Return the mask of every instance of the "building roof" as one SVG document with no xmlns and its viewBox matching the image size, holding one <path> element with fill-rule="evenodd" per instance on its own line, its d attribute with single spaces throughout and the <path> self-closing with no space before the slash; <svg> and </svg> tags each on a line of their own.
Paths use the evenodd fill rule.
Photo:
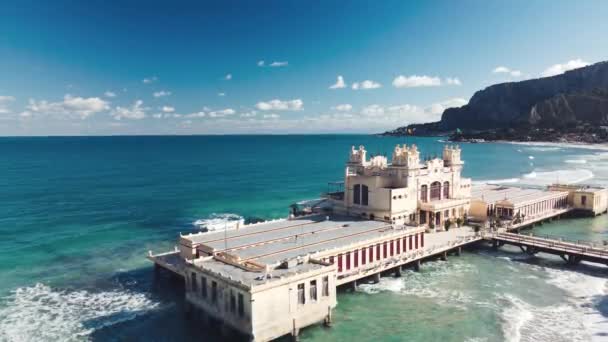
<svg viewBox="0 0 608 342">
<path fill-rule="evenodd" d="M 273 276 L 278 276 L 309 271 L 323 266 L 306 262 L 285 269 L 276 267 L 286 261 L 308 256 L 316 253 L 338 249 L 378 238 L 402 234 L 406 230 L 413 230 L 418 228 L 395 227 L 388 223 L 379 221 L 365 220 L 352 217 L 335 215 L 328 217 L 321 215 L 316 215 L 289 220 L 273 221 L 238 230 L 205 233 L 183 236 L 181 240 L 189 240 L 201 250 L 214 253 L 225 252 L 237 257 L 242 261 L 250 261 L 271 266 Z M 265 280 L 255 280 L 265 273 L 247 270 L 216 259 L 195 262 L 198 267 L 221 274 L 225 277 L 234 279 L 245 284 L 254 284 Z"/>
<path fill-rule="evenodd" d="M 515 206 L 526 202 L 534 202 L 555 196 L 557 194 L 564 194 L 568 191 L 553 191 L 531 188 L 523 188 L 519 187 L 483 184 L 473 186 L 471 195 L 473 200 L 480 200 L 489 204 L 494 204 L 500 201 L 508 201 Z"/>
</svg>

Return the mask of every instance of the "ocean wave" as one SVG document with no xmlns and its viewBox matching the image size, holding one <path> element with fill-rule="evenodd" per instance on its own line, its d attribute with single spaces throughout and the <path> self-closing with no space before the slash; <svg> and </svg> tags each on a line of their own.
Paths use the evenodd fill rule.
<svg viewBox="0 0 608 342">
<path fill-rule="evenodd" d="M 586 164 L 587 162 L 587 160 L 583 159 L 569 159 L 564 161 L 565 163 L 574 164 Z"/>
<path fill-rule="evenodd" d="M 476 180 L 471 183 L 475 184 L 497 184 L 512 183 L 516 183 L 521 179 L 517 178 L 507 178 L 505 179 L 501 179 L 481 180 Z"/>
<path fill-rule="evenodd" d="M 230 229 L 234 228 L 238 223 L 242 226 L 244 222 L 244 218 L 242 216 L 232 213 L 214 213 L 203 219 L 199 219 L 193 222 L 193 225 L 199 228 L 209 230 L 209 231 L 218 230 L 226 228 Z"/>
<path fill-rule="evenodd" d="M 375 294 L 383 292 L 389 292 L 397 294 L 435 300 L 439 304 L 458 308 L 466 310 L 468 305 L 474 303 L 473 295 L 462 289 L 456 288 L 450 289 L 446 287 L 446 283 L 456 275 L 461 276 L 465 274 L 475 273 L 477 270 L 475 266 L 464 262 L 458 263 L 454 262 L 450 263 L 436 261 L 424 263 L 425 272 L 417 272 L 410 270 L 404 271 L 401 278 L 386 277 L 382 277 L 379 283 L 373 284 L 362 284 L 358 285 L 357 290 L 368 294 Z"/>
<path fill-rule="evenodd" d="M 558 182 L 559 183 L 571 184 L 580 183 L 591 179 L 595 176 L 592 171 L 585 169 L 572 169 L 568 170 L 544 171 L 533 171 L 527 174 L 523 175 L 523 183 L 534 185 L 547 185 Z"/>
<path fill-rule="evenodd" d="M 608 150 L 608 144 L 599 144 L 577 143 L 563 143 L 541 142 L 505 142 L 516 145 L 520 145 L 531 146 L 531 147 L 527 149 L 536 148 L 556 148 L 560 149 L 567 148 L 583 149 L 592 150 Z"/>
<path fill-rule="evenodd" d="M 35 286 L 19 288 L 0 302 L 0 341 L 18 342 L 23 341 L 79 341 L 84 339 L 92 332 L 98 329 L 133 319 L 142 314 L 158 308 L 159 304 L 151 300 L 144 294 L 121 290 L 101 292 L 96 293 L 83 290 L 76 291 L 56 290 L 46 285 L 36 284 Z"/>
</svg>

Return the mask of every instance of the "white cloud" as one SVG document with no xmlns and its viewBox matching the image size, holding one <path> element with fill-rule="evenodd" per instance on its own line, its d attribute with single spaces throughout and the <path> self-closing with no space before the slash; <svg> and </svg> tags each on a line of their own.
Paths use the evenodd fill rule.
<svg viewBox="0 0 608 342">
<path fill-rule="evenodd" d="M 196 112 L 188 114 L 187 114 L 183 117 L 190 118 L 197 118 L 206 117 L 206 113 L 202 111 L 198 112 Z"/>
<path fill-rule="evenodd" d="M 163 114 L 159 113 L 155 113 L 157 114 L 153 114 L 152 117 L 156 119 L 159 119 L 163 117 Z"/>
<path fill-rule="evenodd" d="M 175 108 L 171 106 L 164 106 L 161 108 L 162 112 L 167 113 L 171 113 L 175 111 Z"/>
<path fill-rule="evenodd" d="M 350 111 L 352 109 L 352 105 L 348 104 L 342 104 L 338 105 L 331 108 L 338 111 Z"/>
<path fill-rule="evenodd" d="M 424 109 L 429 114 L 437 116 L 433 121 L 440 119 L 440 117 L 444 110 L 454 107 L 460 107 L 465 105 L 469 102 L 467 100 L 460 98 L 454 98 L 441 102 L 433 104 Z"/>
<path fill-rule="evenodd" d="M 257 64 L 260 68 L 261 67 L 265 66 L 265 61 L 263 60 L 261 60 L 257 62 Z"/>
<path fill-rule="evenodd" d="M 441 86 L 441 79 L 438 77 L 432 77 L 424 75 L 423 76 L 413 75 L 408 77 L 400 75 L 394 79 L 392 83 L 394 87 L 399 88 L 422 87 Z"/>
<path fill-rule="evenodd" d="M 218 117 L 224 117 L 233 115 L 237 112 L 234 109 L 228 108 L 226 109 L 225 109 L 217 111 L 212 111 L 208 113 L 208 116 L 213 118 Z"/>
<path fill-rule="evenodd" d="M 31 116 L 35 113 L 50 115 L 71 116 L 75 116 L 79 118 L 84 119 L 95 113 L 101 112 L 109 109 L 109 103 L 102 99 L 97 97 L 86 98 L 80 97 L 75 97 L 69 94 L 66 94 L 62 102 L 49 102 L 44 100 L 38 101 L 31 99 L 26 107 L 26 111 L 22 113 L 22 116 Z"/>
<path fill-rule="evenodd" d="M 297 99 L 284 101 L 276 99 L 266 102 L 258 102 L 255 107 L 260 110 L 266 111 L 271 110 L 277 110 L 296 111 L 303 110 L 303 102 L 301 99 Z"/>
<path fill-rule="evenodd" d="M 224 79 L 227 80 L 231 80 L 232 78 L 232 74 L 229 73 L 225 75 Z"/>
<path fill-rule="evenodd" d="M 264 114 L 263 117 L 265 119 L 276 119 L 280 118 L 280 115 L 278 114 Z"/>
<path fill-rule="evenodd" d="M 288 62 L 286 61 L 275 61 L 268 65 L 271 67 L 283 67 L 288 66 Z"/>
<path fill-rule="evenodd" d="M 245 118 L 251 118 L 257 116 L 257 111 L 248 111 L 250 112 L 245 112 L 240 114 L 240 117 Z"/>
<path fill-rule="evenodd" d="M 568 61 L 562 64 L 555 64 L 551 66 L 541 73 L 541 77 L 548 77 L 558 75 L 563 73 L 567 71 L 579 68 L 584 67 L 591 64 L 579 58 L 577 59 Z"/>
<path fill-rule="evenodd" d="M 510 75 L 512 77 L 516 78 L 521 76 L 522 74 L 523 73 L 519 70 L 513 70 L 505 66 L 498 66 L 492 71 L 493 73 L 506 74 Z"/>
<path fill-rule="evenodd" d="M 343 76 L 339 75 L 338 74 L 336 83 L 330 86 L 329 89 L 339 89 L 346 88 L 347 85 L 346 84 L 344 80 Z"/>
<path fill-rule="evenodd" d="M 16 100 L 15 99 L 13 96 L 4 96 L 0 95 L 0 114 L 10 113 L 10 111 L 8 107 L 8 104 Z"/>
<path fill-rule="evenodd" d="M 142 83 L 147 84 L 153 83 L 157 81 L 159 79 L 155 76 L 151 76 L 153 77 L 145 78 L 142 80 Z"/>
<path fill-rule="evenodd" d="M 381 84 L 371 80 L 367 80 L 360 82 L 356 82 L 352 84 L 352 89 L 357 90 L 361 89 L 364 90 L 380 88 Z"/>
<path fill-rule="evenodd" d="M 217 94 L 217 95 L 221 97 L 225 96 L 225 93 L 221 92 Z"/>
<path fill-rule="evenodd" d="M 462 85 L 461 80 L 460 82 L 459 78 L 451 78 L 449 77 L 445 79 L 445 83 L 448 85 L 454 85 L 458 86 Z"/>
<path fill-rule="evenodd" d="M 147 108 L 143 107 L 143 100 L 136 100 L 131 107 L 122 107 L 118 106 L 113 110 L 111 114 L 116 120 L 127 119 L 133 119 L 137 120 L 142 119 L 146 117 L 146 112 Z"/>
<path fill-rule="evenodd" d="M 111 91 L 106 91 L 104 94 L 104 96 L 111 98 L 116 97 L 116 93 L 115 93 Z"/>
<path fill-rule="evenodd" d="M 153 96 L 157 98 L 161 97 L 170 96 L 172 93 L 169 91 L 162 90 L 153 93 Z"/>
</svg>

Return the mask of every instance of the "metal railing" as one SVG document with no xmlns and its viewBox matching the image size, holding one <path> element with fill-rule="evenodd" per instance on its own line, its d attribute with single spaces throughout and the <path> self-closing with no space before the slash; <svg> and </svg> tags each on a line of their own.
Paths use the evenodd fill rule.
<svg viewBox="0 0 608 342">
<path fill-rule="evenodd" d="M 508 233 L 491 233 L 492 237 L 500 240 L 504 240 L 526 244 L 531 246 L 546 247 L 557 251 L 570 252 L 574 252 L 589 255 L 599 256 L 603 258 L 608 258 L 608 246 L 604 242 L 600 243 L 584 240 L 577 240 L 569 239 L 557 236 L 547 235 L 520 234 Z"/>
</svg>

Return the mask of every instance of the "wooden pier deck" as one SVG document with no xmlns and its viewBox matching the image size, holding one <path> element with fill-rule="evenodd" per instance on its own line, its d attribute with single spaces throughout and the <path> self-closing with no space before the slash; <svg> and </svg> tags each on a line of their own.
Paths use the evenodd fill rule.
<svg viewBox="0 0 608 342">
<path fill-rule="evenodd" d="M 519 234 L 507 232 L 498 232 L 496 233 L 489 233 L 484 236 L 486 239 L 491 240 L 496 248 L 506 244 L 512 245 L 520 247 L 523 251 L 529 254 L 534 254 L 541 252 L 560 256 L 563 259 L 570 264 L 576 264 L 582 261 L 586 261 L 608 265 L 608 246 L 604 244 L 578 240 L 576 241 L 569 240 L 559 237 L 545 236 L 537 236 L 530 234 Z"/>
</svg>

